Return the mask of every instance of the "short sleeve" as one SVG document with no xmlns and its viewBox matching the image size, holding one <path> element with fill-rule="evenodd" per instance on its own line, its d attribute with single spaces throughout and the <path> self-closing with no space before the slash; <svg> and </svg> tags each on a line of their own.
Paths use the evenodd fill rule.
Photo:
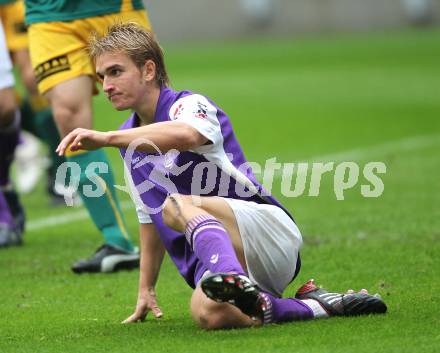
<svg viewBox="0 0 440 353">
<path fill-rule="evenodd" d="M 211 145 L 216 146 L 224 142 L 219 121 L 217 117 L 217 108 L 211 103 L 210 103 L 206 97 L 196 94 L 192 94 L 176 101 L 171 107 L 169 114 L 170 120 L 182 122 L 189 124 L 201 134 L 211 141 Z"/>
<path fill-rule="evenodd" d="M 149 214 L 148 213 L 144 211 L 144 207 L 142 206 L 136 206 L 136 211 L 139 223 L 142 224 L 149 224 L 153 223 L 151 218 Z"/>
<path fill-rule="evenodd" d="M 146 208 L 134 184 L 132 176 L 124 162 L 125 179 L 128 185 L 131 198 L 135 205 L 137 214 L 138 220 L 140 224 L 149 224 L 153 223 L 153 222 L 149 214 L 146 210 Z"/>
</svg>

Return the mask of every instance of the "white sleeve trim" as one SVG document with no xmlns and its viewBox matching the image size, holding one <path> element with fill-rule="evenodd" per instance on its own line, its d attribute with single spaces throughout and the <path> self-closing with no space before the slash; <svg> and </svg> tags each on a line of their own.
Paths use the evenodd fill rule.
<svg viewBox="0 0 440 353">
<path fill-rule="evenodd" d="M 125 179 L 129 189 L 130 196 L 135 205 L 137 214 L 138 220 L 140 224 L 149 224 L 153 223 L 151 217 L 147 211 L 145 206 L 134 184 L 134 182 L 130 172 L 124 162 L 124 169 Z"/>
<path fill-rule="evenodd" d="M 139 223 L 142 224 L 152 224 L 153 222 L 150 215 L 146 212 L 143 210 L 143 206 L 139 207 L 136 207 L 136 211 Z"/>
</svg>

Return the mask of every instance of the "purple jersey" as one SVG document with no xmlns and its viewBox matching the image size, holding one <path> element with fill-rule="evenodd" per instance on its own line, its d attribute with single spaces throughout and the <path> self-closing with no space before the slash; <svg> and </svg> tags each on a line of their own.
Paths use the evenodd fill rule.
<svg viewBox="0 0 440 353">
<path fill-rule="evenodd" d="M 173 150 L 166 153 L 144 153 L 135 151 L 131 148 L 120 150 L 137 192 L 137 211 L 141 223 L 154 223 L 171 258 L 188 284 L 194 288 L 197 281 L 206 269 L 192 251 L 184 236 L 163 224 L 161 207 L 168 194 L 176 192 L 187 195 L 219 196 L 276 205 L 289 214 L 275 198 L 267 193 L 256 179 L 246 160 L 233 131 L 232 126 L 226 114 L 210 100 L 203 96 L 187 91 L 176 92 L 169 88 L 162 88 L 157 105 L 153 123 L 172 121 L 184 122 L 192 126 L 208 139 L 208 143 L 190 151 L 180 152 Z M 120 129 L 139 127 L 140 120 L 134 112 Z"/>
</svg>

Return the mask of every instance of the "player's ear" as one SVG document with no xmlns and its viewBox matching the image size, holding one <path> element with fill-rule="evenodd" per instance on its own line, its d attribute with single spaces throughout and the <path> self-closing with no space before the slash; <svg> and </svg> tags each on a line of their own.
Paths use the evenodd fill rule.
<svg viewBox="0 0 440 353">
<path fill-rule="evenodd" d="M 146 60 L 145 65 L 144 63 L 143 73 L 144 79 L 148 82 L 150 82 L 154 80 L 156 75 L 156 66 L 153 60 Z"/>
</svg>

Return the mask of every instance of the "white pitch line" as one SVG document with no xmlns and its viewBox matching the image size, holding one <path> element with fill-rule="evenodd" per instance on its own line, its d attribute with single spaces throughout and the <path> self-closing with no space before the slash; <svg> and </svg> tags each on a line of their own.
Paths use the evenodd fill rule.
<svg viewBox="0 0 440 353">
<path fill-rule="evenodd" d="M 384 157 L 391 153 L 398 151 L 400 152 L 405 151 L 410 151 L 425 148 L 436 144 L 440 144 L 440 135 L 429 135 L 412 137 L 404 139 L 392 141 L 381 144 L 359 148 L 339 152 L 325 155 L 314 156 L 300 160 L 294 161 L 295 164 L 302 162 L 306 163 L 321 162 L 351 162 L 362 161 L 368 159 L 371 161 L 379 161 L 371 159 L 374 158 Z M 283 173 L 283 169 L 277 169 L 274 174 L 274 178 L 281 178 Z M 294 167 L 293 174 L 295 175 L 298 169 Z M 262 170 L 265 168 L 262 165 Z"/>
<path fill-rule="evenodd" d="M 381 144 L 348 150 L 330 154 L 307 158 L 304 160 L 309 162 L 320 161 L 332 161 L 336 162 L 347 161 L 356 161 L 380 157 L 383 157 L 391 153 L 398 151 L 409 151 L 417 149 L 425 148 L 440 142 L 440 135 L 429 135 L 412 137 L 404 139 L 392 141 Z"/>
<path fill-rule="evenodd" d="M 78 221 L 83 221 L 89 219 L 90 217 L 86 209 L 82 208 L 83 209 L 63 213 L 59 215 L 47 217 L 42 218 L 29 221 L 26 225 L 26 231 L 34 231 L 46 228 L 58 226 L 67 224 L 72 223 Z M 127 200 L 120 203 L 121 209 L 123 210 L 127 210 L 134 207 L 133 202 L 128 200 Z"/>
<path fill-rule="evenodd" d="M 398 151 L 409 151 L 428 147 L 440 142 L 440 135 L 429 135 L 427 136 L 420 136 L 399 140 L 389 142 L 382 144 L 353 149 L 332 154 L 317 156 L 305 159 L 310 162 L 316 161 L 332 161 L 336 162 L 343 161 L 355 161 L 386 156 L 387 154 Z M 83 221 L 89 218 L 88 212 L 84 209 L 81 209 L 54 216 L 40 218 L 27 222 L 26 230 L 29 232 L 51 227 L 72 223 L 76 221 Z M 132 201 L 128 200 L 121 202 L 121 209 L 126 210 L 134 207 Z M 281 173 L 279 172 L 274 175 L 281 178 Z"/>
</svg>

